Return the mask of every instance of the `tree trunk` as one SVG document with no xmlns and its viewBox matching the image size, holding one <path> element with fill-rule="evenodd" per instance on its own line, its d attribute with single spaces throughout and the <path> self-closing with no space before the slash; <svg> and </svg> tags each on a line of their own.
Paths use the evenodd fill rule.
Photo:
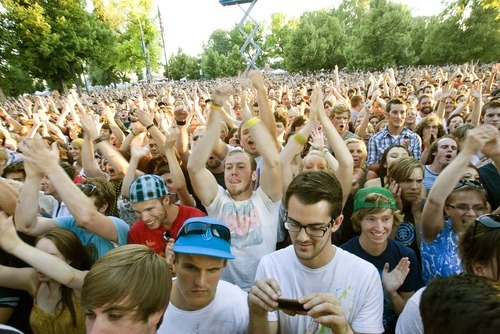
<svg viewBox="0 0 500 334">
<path fill-rule="evenodd" d="M 7 98 L 4 91 L 2 86 L 0 86 L 0 102 L 4 102 L 8 99 Z"/>
<path fill-rule="evenodd" d="M 74 83 L 76 85 L 78 94 L 81 96 L 83 92 L 82 93 L 82 88 L 81 83 L 79 79 L 75 70 L 75 66 L 74 62 L 73 62 L 69 64 L 70 68 L 71 75 Z"/>
</svg>

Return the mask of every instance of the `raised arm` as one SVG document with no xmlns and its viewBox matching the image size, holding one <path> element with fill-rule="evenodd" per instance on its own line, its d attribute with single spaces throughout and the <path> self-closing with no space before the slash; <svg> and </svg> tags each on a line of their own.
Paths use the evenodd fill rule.
<svg viewBox="0 0 500 334">
<path fill-rule="evenodd" d="M 256 70 L 252 70 L 248 72 L 248 76 L 257 92 L 258 103 L 259 107 L 259 118 L 263 123 L 269 131 L 271 135 L 270 139 L 279 147 L 277 139 L 276 130 L 276 124 L 273 113 L 269 104 L 267 93 L 262 75 L 260 71 Z"/>
<path fill-rule="evenodd" d="M 38 205 L 34 205 L 34 203 L 38 203 L 40 184 L 44 173 L 35 166 L 36 162 L 32 162 L 28 159 L 24 159 L 24 166 L 26 174 L 25 182 L 19 196 L 15 210 L 15 221 L 17 230 L 26 234 L 33 236 L 37 236 L 42 234 L 50 229 L 58 226 L 57 222 L 52 219 L 38 217 Z M 20 143 L 20 148 L 24 155 L 24 143 Z"/>
<path fill-rule="evenodd" d="M 121 189 L 122 196 L 128 199 L 129 197 L 129 189 L 130 185 L 135 178 L 143 174 L 143 173 L 137 170 L 140 159 L 148 154 L 148 149 L 144 147 L 131 146 L 130 150 L 131 152 L 131 157 L 129 163 L 129 167 L 124 177 Z"/>
<path fill-rule="evenodd" d="M 249 130 L 256 145 L 263 159 L 263 164 L 260 175 L 260 185 L 268 197 L 274 202 L 281 200 L 283 192 L 283 185 L 280 160 L 278 153 L 277 146 L 269 144 L 274 142 L 273 137 L 266 126 L 256 117 L 251 118 L 251 113 L 247 103 L 245 92 L 242 95 L 242 109 L 244 116 L 245 123 L 244 126 Z"/>
<path fill-rule="evenodd" d="M 440 174 L 431 188 L 424 206 L 421 218 L 421 225 L 423 240 L 426 242 L 432 242 L 444 226 L 444 215 L 443 215 L 446 199 L 453 190 L 455 186 L 465 171 L 470 162 L 471 157 L 485 145 L 489 141 L 496 137 L 495 128 L 482 125 L 468 131 L 464 145 L 460 152 L 444 170 Z"/>
<path fill-rule="evenodd" d="M 318 119 L 322 123 L 325 134 L 339 164 L 339 166 L 335 174 L 342 187 L 343 193 L 343 205 L 345 204 L 352 188 L 353 166 L 353 159 L 345 143 L 340 135 L 329 119 L 324 109 L 321 89 L 317 85 L 313 92 L 311 104 L 311 109 L 317 109 Z"/>
<path fill-rule="evenodd" d="M 225 103 L 231 93 L 231 87 L 226 86 L 216 88 L 212 96 L 213 100 L 205 134 L 192 149 L 192 153 L 190 157 L 187 165 L 190 178 L 194 191 L 204 206 L 207 207 L 212 203 L 216 196 L 218 191 L 217 181 L 213 175 L 206 167 L 206 163 L 209 157 L 220 138 L 220 129 L 222 117 L 220 109 Z"/>
<path fill-rule="evenodd" d="M 68 176 L 58 162 L 58 150 L 55 144 L 50 150 L 45 141 L 32 139 L 24 142 L 23 151 L 26 160 L 36 164 L 51 181 L 59 195 L 64 202 L 75 219 L 77 225 L 82 228 L 103 238 L 118 243 L 118 234 L 114 223 L 107 217 L 98 211 L 94 205 L 93 200 L 87 197 L 73 182 Z"/>
<path fill-rule="evenodd" d="M 19 192 L 12 186 L 7 183 L 3 178 L 0 178 L 0 210 L 5 211 L 7 214 L 12 215 L 15 213 L 16 203 L 19 196 Z"/>
<path fill-rule="evenodd" d="M 311 109 L 310 117 L 306 124 L 300 129 L 298 133 L 289 138 L 286 145 L 279 154 L 281 166 L 283 183 L 283 193 L 285 193 L 289 185 L 294 177 L 294 172 L 292 166 L 294 159 L 303 149 L 312 130 L 315 125 L 317 118 L 316 111 Z"/>
<path fill-rule="evenodd" d="M 84 278 L 87 272 L 77 270 L 61 259 L 53 255 L 40 250 L 25 243 L 18 237 L 11 218 L 2 213 L 0 216 L 0 246 L 7 252 L 26 262 L 38 272 L 42 273 L 58 282 L 71 288 L 80 290 L 83 285 Z"/>
<path fill-rule="evenodd" d="M 193 198 L 188 191 L 186 182 L 185 177 L 182 171 L 174 151 L 174 146 L 177 139 L 180 135 L 179 129 L 174 127 L 167 130 L 165 134 L 164 153 L 167 159 L 170 170 L 170 173 L 174 182 L 175 188 L 168 190 L 175 192 L 178 196 L 182 204 L 191 207 L 195 207 L 195 202 Z"/>
<path fill-rule="evenodd" d="M 99 167 L 96 162 L 94 158 L 94 149 L 92 141 L 90 137 L 89 132 L 94 130 L 89 128 L 94 126 L 94 124 L 89 122 L 90 118 L 84 117 L 81 116 L 81 121 L 82 127 L 84 131 L 84 141 L 82 147 L 82 165 L 84 170 L 87 177 L 96 178 L 94 177 L 100 178 L 107 179 L 106 175 Z"/>
</svg>

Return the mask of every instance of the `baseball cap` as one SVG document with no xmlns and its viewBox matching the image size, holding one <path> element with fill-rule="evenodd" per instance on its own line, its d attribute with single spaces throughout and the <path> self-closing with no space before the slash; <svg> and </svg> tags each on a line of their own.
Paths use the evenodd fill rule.
<svg viewBox="0 0 500 334">
<path fill-rule="evenodd" d="M 389 208 L 393 210 L 397 210 L 395 200 L 392 194 L 388 189 L 381 187 L 369 187 L 360 189 L 356 194 L 354 201 L 354 212 L 362 208 Z M 377 194 L 383 196 L 383 198 L 380 198 L 375 201 L 366 201 L 366 198 L 372 194 Z"/>
<path fill-rule="evenodd" d="M 230 245 L 230 230 L 225 224 L 215 219 L 208 217 L 198 217 L 187 219 L 179 230 L 174 246 L 173 250 L 177 253 L 208 256 L 213 257 L 227 259 L 233 259 L 235 258 L 231 252 Z"/>
<path fill-rule="evenodd" d="M 129 190 L 130 202 L 133 203 L 141 202 L 163 197 L 167 195 L 168 193 L 165 182 L 162 178 L 156 175 L 146 174 L 135 179 L 130 185 Z"/>
</svg>

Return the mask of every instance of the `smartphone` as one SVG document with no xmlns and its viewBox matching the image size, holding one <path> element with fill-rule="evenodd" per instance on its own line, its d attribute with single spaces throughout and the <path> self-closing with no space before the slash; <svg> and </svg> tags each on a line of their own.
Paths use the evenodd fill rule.
<svg viewBox="0 0 500 334">
<path fill-rule="evenodd" d="M 283 309 L 295 311 L 299 312 L 300 311 L 305 312 L 304 306 L 296 300 L 279 298 L 278 301 L 278 307 L 279 309 Z"/>
</svg>

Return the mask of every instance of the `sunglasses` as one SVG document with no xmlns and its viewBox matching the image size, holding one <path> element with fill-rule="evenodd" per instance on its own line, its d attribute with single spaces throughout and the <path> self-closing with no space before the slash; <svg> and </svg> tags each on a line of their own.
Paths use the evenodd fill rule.
<svg viewBox="0 0 500 334">
<path fill-rule="evenodd" d="M 200 222 L 193 222 L 186 225 L 180 230 L 178 234 L 178 238 L 182 236 L 194 234 L 198 235 L 209 234 L 216 237 L 223 239 L 228 242 L 230 242 L 230 230 L 226 226 L 220 225 L 216 225 Z"/>
<path fill-rule="evenodd" d="M 476 230 L 478 223 L 488 228 L 492 229 L 496 229 L 500 228 L 500 214 L 486 214 L 488 215 L 483 215 L 479 217 L 475 220 L 473 232 L 473 236 L 477 235 L 476 234 Z"/>
<path fill-rule="evenodd" d="M 193 136 L 193 141 L 196 141 L 202 137 L 203 136 L 198 135 L 194 135 L 196 136 Z"/>
<path fill-rule="evenodd" d="M 84 192 L 87 191 L 88 191 L 88 194 L 92 194 L 98 188 L 95 185 L 91 184 L 78 184 L 77 187 Z"/>
<path fill-rule="evenodd" d="M 483 185 L 479 182 L 480 181 L 465 179 L 467 180 L 462 180 L 457 183 L 454 189 L 454 190 L 459 189 L 465 186 L 467 186 L 471 187 L 475 189 L 484 189 Z"/>
<path fill-rule="evenodd" d="M 170 232 L 170 231 L 167 230 L 163 232 L 163 238 L 167 243 L 171 237 Z"/>
</svg>

